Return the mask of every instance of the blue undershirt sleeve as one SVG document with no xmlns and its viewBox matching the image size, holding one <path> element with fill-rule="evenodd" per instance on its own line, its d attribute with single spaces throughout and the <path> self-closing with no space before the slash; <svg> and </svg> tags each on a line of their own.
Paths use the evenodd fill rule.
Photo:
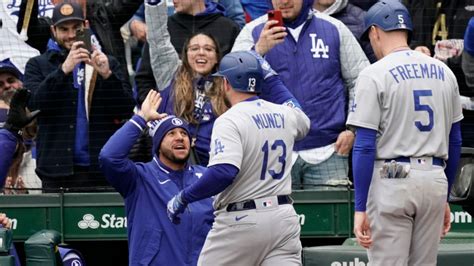
<svg viewBox="0 0 474 266">
<path fill-rule="evenodd" d="M 188 203 L 211 197 L 221 192 L 231 184 L 235 178 L 239 171 L 239 169 L 233 165 L 229 164 L 218 164 L 210 167 L 208 169 L 198 181 L 184 189 L 182 195 L 183 200 Z"/>
<path fill-rule="evenodd" d="M 301 105 L 300 104 L 293 95 L 284 84 L 281 80 L 278 75 L 273 75 L 264 80 L 262 88 L 262 92 L 259 96 L 261 99 L 269 101 L 276 104 L 286 104 L 290 102 L 295 106 L 301 109 Z"/>
<path fill-rule="evenodd" d="M 447 177 L 448 183 L 448 198 L 449 194 L 452 184 L 454 183 L 460 158 L 462 145 L 462 140 L 461 133 L 460 122 L 455 122 L 452 126 L 449 136 L 449 148 L 447 165 L 445 169 L 445 173 Z"/>
<path fill-rule="evenodd" d="M 355 141 L 353 149 L 353 171 L 355 191 L 355 211 L 366 211 L 366 206 L 368 194 L 373 172 L 376 150 L 376 137 L 377 131 L 375 130 L 364 128 L 357 128 Z"/>
</svg>

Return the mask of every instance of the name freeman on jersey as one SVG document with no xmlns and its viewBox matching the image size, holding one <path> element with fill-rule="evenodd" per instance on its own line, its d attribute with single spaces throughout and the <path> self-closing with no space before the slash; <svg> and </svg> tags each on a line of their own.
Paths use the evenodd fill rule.
<svg viewBox="0 0 474 266">
<path fill-rule="evenodd" d="M 257 125 L 258 129 L 275 128 L 285 128 L 284 119 L 284 114 L 280 113 L 262 113 L 260 114 L 252 115 L 252 118 L 256 125 Z"/>
<path fill-rule="evenodd" d="M 399 65 L 389 70 L 390 73 L 397 83 L 399 83 L 400 79 L 404 80 L 411 79 L 436 79 L 444 81 L 445 79 L 445 75 L 443 67 L 433 64 L 421 64 L 415 63 L 413 64 L 407 64 Z"/>
</svg>

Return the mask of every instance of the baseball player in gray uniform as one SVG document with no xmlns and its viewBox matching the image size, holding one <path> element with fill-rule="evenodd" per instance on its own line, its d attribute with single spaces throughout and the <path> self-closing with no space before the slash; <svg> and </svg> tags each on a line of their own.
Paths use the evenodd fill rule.
<svg viewBox="0 0 474 266">
<path fill-rule="evenodd" d="M 367 13 L 365 19 L 366 30 L 363 36 L 369 38 L 378 61 L 361 72 L 356 85 L 355 94 L 355 101 L 349 113 L 347 124 L 356 127 L 356 138 L 353 153 L 353 169 L 355 185 L 355 204 L 354 233 L 359 243 L 368 250 L 368 255 L 371 265 L 436 265 L 437 251 L 440 237 L 447 233 L 450 227 L 450 210 L 447 200 L 448 191 L 455 177 L 461 147 L 460 122 L 462 115 L 458 87 L 455 76 L 445 64 L 421 53 L 409 49 L 408 44 L 412 29 L 412 22 L 407 10 L 398 0 L 377 2 Z"/>
<path fill-rule="evenodd" d="M 291 156 L 295 140 L 302 139 L 309 131 L 309 118 L 298 108 L 274 104 L 260 99 L 257 95 L 260 92 L 263 80 L 262 67 L 256 55 L 246 51 L 229 53 L 221 61 L 218 73 L 213 75 L 224 77 L 225 83 L 225 92 L 228 103 L 232 107 L 216 120 L 212 131 L 209 168 L 198 182 L 182 191 L 168 203 L 168 213 L 172 221 L 177 222 L 177 215 L 183 211 L 188 203 L 217 194 L 214 201 L 215 221 L 207 237 L 197 265 L 301 265 L 300 225 L 290 197 L 291 191 Z"/>
</svg>

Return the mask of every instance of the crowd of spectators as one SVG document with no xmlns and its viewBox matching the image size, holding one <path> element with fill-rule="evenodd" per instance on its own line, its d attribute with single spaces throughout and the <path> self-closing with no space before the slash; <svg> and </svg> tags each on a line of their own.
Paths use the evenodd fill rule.
<svg viewBox="0 0 474 266">
<path fill-rule="evenodd" d="M 173 244 L 175 236 L 194 242 L 192 261 L 196 260 L 213 220 L 211 197 L 194 204 L 192 215 L 182 217 L 184 224 L 196 219 L 200 220 L 191 231 L 199 230 L 199 237 L 172 225 L 166 218 L 166 205 L 173 194 L 201 178 L 209 161 L 211 134 L 215 121 L 231 107 L 224 93 L 225 81 L 212 75 L 217 71 L 221 58 L 232 51 L 249 50 L 258 60 L 263 71 L 262 99 L 301 108 L 310 119 L 310 129 L 307 137 L 295 143 L 292 162 L 280 162 L 291 170 L 293 189 L 315 190 L 347 188 L 351 186 L 351 152 L 355 136 L 354 128 L 346 127 L 348 111 L 353 108 L 354 86 L 360 72 L 377 60 L 369 41 L 361 39 L 366 11 L 377 1 L 369 0 L 262 0 L 258 1 L 232 0 L 140 0 L 66 0 L 34 1 L 31 9 L 26 1 L 11 0 L 0 3 L 0 124 L 2 136 L 7 136 L 11 157 L 4 154 L 0 179 L 4 194 L 116 191 L 123 195 L 129 221 L 130 264 L 166 260 L 181 252 L 185 254 L 184 243 Z M 474 16 L 473 1 L 432 0 L 428 1 L 402 0 L 413 15 L 413 31 L 410 48 L 445 62 L 456 75 L 462 100 L 464 119 L 461 123 L 464 147 L 474 148 Z M 8 119 L 12 117 L 12 99 L 21 92 L 29 98 L 28 109 L 38 111 L 22 115 L 28 118 L 22 130 L 12 129 Z M 150 243 L 161 237 L 161 226 L 164 232 L 163 241 L 173 247 L 154 258 L 157 246 Z M 281 9 L 283 20 L 282 27 L 267 16 L 267 10 Z M 148 219 L 150 226 L 142 228 L 133 225 L 133 219 Z M 168 8 L 149 8 L 159 2 L 166 2 Z M 164 117 L 164 113 L 173 115 L 159 122 L 153 121 Z M 157 206 L 158 210 L 150 215 L 148 210 Z M 149 242 L 138 237 L 147 234 Z"/>
<path fill-rule="evenodd" d="M 287 1 L 187 0 L 167 1 L 167 17 L 159 22 L 167 26 L 165 33 L 150 26 L 143 1 L 122 0 L 106 1 L 65 0 L 34 1 L 32 9 L 27 8 L 27 1 L 11 1 L 0 3 L 1 27 L 0 62 L 0 123 L 5 121 L 9 100 L 13 90 L 24 87 L 33 92 L 28 108 L 42 110 L 35 125 L 30 125 L 24 138 L 28 138 L 9 172 L 4 193 L 26 193 L 53 192 L 63 189 L 71 191 L 105 191 L 112 190 L 99 168 L 98 153 L 107 140 L 134 112 L 138 112 L 149 90 L 160 91 L 164 100 L 159 110 L 182 117 L 188 121 L 192 140 L 193 162 L 206 166 L 208 158 L 210 134 L 215 119 L 227 109 L 219 80 L 209 77 L 217 68 L 220 58 L 231 51 L 253 50 L 264 57 L 279 76 L 278 81 L 270 77 L 266 83 L 283 82 L 292 94 L 267 90 L 262 96 L 275 102 L 293 101 L 300 104 L 311 120 L 311 129 L 307 137 L 296 144 L 292 167 L 294 189 L 317 189 L 351 185 L 350 154 L 354 137 L 353 129 L 344 127 L 348 111 L 351 107 L 355 80 L 362 69 L 376 60 L 369 42 L 361 40 L 365 11 L 377 1 L 337 0 L 294 0 L 293 10 L 284 10 L 284 27 L 273 27 L 274 21 L 267 19 L 266 11 L 279 8 Z M 413 15 L 414 29 L 410 47 L 445 62 L 456 75 L 463 100 L 464 118 L 462 122 L 463 147 L 474 147 L 474 115 L 472 71 L 473 42 L 472 25 L 473 10 L 465 7 L 472 6 L 472 1 L 449 1 L 443 0 L 421 1 L 402 0 Z M 128 157 L 135 161 L 149 161 L 152 157 L 150 136 L 145 132 L 137 140 Z M 89 52 L 77 36 L 78 30 L 90 30 L 93 48 Z M 317 34 L 305 36 L 308 27 L 301 27 L 307 20 Z"/>
</svg>

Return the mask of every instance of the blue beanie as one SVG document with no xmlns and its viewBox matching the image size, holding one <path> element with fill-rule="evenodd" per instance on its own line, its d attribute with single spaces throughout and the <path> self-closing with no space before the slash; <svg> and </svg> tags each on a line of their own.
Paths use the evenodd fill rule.
<svg viewBox="0 0 474 266">
<path fill-rule="evenodd" d="M 149 131 L 149 135 L 153 138 L 153 147 L 152 154 L 158 154 L 157 152 L 165 135 L 171 130 L 175 128 L 183 128 L 187 133 L 191 144 L 191 136 L 188 128 L 188 124 L 185 120 L 172 115 L 164 118 L 160 120 L 156 120 L 148 122 Z"/>
<path fill-rule="evenodd" d="M 464 37 L 464 50 L 465 50 L 472 56 L 474 56 L 474 17 L 470 19 L 467 26 Z"/>
<path fill-rule="evenodd" d="M 6 72 L 11 74 L 17 78 L 17 79 L 22 80 L 23 76 L 19 70 L 13 65 L 9 58 L 6 59 L 0 62 L 0 73 Z"/>
</svg>

